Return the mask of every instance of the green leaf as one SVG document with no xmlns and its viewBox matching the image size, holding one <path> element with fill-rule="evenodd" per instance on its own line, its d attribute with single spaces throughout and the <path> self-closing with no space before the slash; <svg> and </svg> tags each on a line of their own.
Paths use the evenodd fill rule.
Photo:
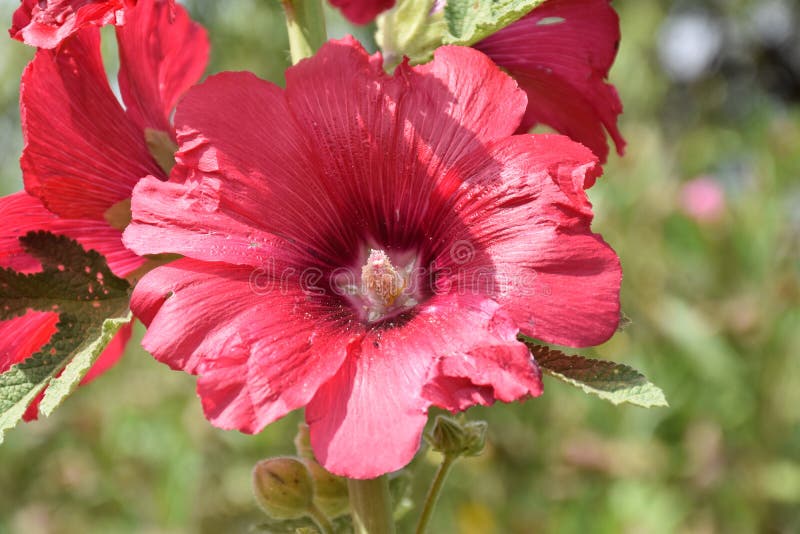
<svg viewBox="0 0 800 534">
<path fill-rule="evenodd" d="M 28 310 L 49 311 L 96 317 L 110 317 L 108 308 L 118 308 L 124 300 L 126 308 L 130 286 L 128 282 L 115 276 L 108 267 L 103 257 L 94 250 L 86 251 L 76 242 L 64 236 L 57 236 L 48 232 L 30 232 L 20 239 L 27 252 L 42 262 L 43 271 L 32 274 L 23 274 L 7 268 L 0 268 L 0 321 L 25 314 Z"/>
<path fill-rule="evenodd" d="M 20 239 L 27 252 L 39 259 L 43 268 L 41 272 L 27 275 L 8 269 L 0 269 L 0 320 L 11 319 L 32 310 L 57 312 L 60 318 L 55 333 L 44 347 L 24 361 L 13 366 L 0 376 L 0 444 L 5 431 L 18 423 L 30 403 L 43 389 L 48 388 L 39 409 L 47 416 L 75 388 L 120 327 L 130 321 L 129 302 L 129 284 L 112 273 L 103 257 L 95 251 L 86 251 L 74 240 L 46 232 L 32 232 Z"/>
<path fill-rule="evenodd" d="M 434 7 L 434 0 L 400 0 L 392 9 L 381 14 L 377 19 L 376 41 L 383 53 L 385 67 L 391 68 L 399 64 L 403 56 L 407 56 L 413 64 L 426 62 L 431 59 L 434 50 L 441 45 L 447 29 L 443 11 L 431 13 Z"/>
<path fill-rule="evenodd" d="M 444 12 L 448 31 L 444 38 L 444 44 L 455 44 L 469 46 L 509 25 L 527 14 L 533 9 L 545 1 L 543 0 L 447 0 Z"/>
<path fill-rule="evenodd" d="M 122 317 L 105 319 L 100 325 L 88 325 L 83 337 L 84 341 L 77 349 L 71 353 L 69 360 L 61 374 L 50 381 L 39 407 L 40 412 L 47 417 L 70 394 L 77 388 L 80 382 L 99 357 L 103 351 L 120 329 L 132 320 L 132 314 L 129 312 Z"/>
<path fill-rule="evenodd" d="M 593 394 L 616 405 L 626 403 L 648 408 L 669 406 L 662 390 L 653 384 L 642 374 L 629 366 L 608 361 L 592 359 L 574 355 L 567 355 L 561 352 L 536 343 L 532 338 L 520 335 L 520 340 L 526 344 L 535 358 L 537 363 L 544 372 L 567 383 L 580 388 L 587 393 Z"/>
</svg>

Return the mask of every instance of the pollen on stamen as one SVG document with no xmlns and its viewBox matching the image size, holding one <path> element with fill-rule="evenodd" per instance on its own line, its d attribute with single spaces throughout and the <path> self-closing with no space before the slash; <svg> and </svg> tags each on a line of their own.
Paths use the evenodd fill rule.
<svg viewBox="0 0 800 534">
<path fill-rule="evenodd" d="M 379 304 L 386 306 L 392 305 L 397 297 L 401 294 L 405 286 L 405 280 L 392 263 L 388 255 L 382 250 L 371 249 L 366 263 L 362 268 L 361 276 L 362 280 L 362 290 L 363 294 L 370 297 Z"/>
<path fill-rule="evenodd" d="M 399 268 L 394 265 L 386 252 L 378 249 L 370 249 L 367 260 L 361 268 L 361 283 L 357 290 L 360 297 L 361 306 L 368 322 L 374 322 L 386 318 L 411 307 L 417 304 L 417 300 L 406 291 L 410 282 L 409 278 L 413 270 L 413 262 L 408 266 Z"/>
</svg>

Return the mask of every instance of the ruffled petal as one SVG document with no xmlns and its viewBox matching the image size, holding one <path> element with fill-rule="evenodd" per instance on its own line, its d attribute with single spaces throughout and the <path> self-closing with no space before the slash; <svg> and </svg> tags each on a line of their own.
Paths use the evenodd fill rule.
<svg viewBox="0 0 800 534">
<path fill-rule="evenodd" d="M 132 211 L 133 217 L 124 234 L 124 243 L 132 250 L 140 254 L 174 253 L 206 261 L 219 261 L 237 265 L 261 266 L 281 255 L 281 249 L 273 246 L 278 239 L 258 228 L 257 223 L 237 217 L 238 206 L 224 200 L 219 179 L 210 178 L 182 183 L 166 182 L 148 176 L 136 186 L 132 199 Z"/>
<path fill-rule="evenodd" d="M 602 343 L 614 333 L 619 321 L 619 296 L 621 270 L 618 257 L 600 236 L 591 232 L 592 211 L 584 189 L 592 184 L 601 171 L 596 157 L 586 148 L 560 135 L 521 135 L 506 139 L 491 148 L 491 159 L 480 153 L 465 160 L 455 173 L 468 178 L 451 201 L 453 216 L 449 222 L 441 221 L 442 231 L 469 254 L 445 254 L 436 261 L 452 275 L 450 285 L 460 291 L 477 291 L 494 296 L 523 333 L 550 343 L 572 346 L 588 346 Z M 475 199 L 478 192 L 483 193 L 479 203 Z"/>
<path fill-rule="evenodd" d="M 125 248 L 122 243 L 122 233 L 103 221 L 84 219 L 63 219 L 48 211 L 38 199 L 24 192 L 20 192 L 0 198 L 0 266 L 7 267 L 22 272 L 33 272 L 41 269 L 40 262 L 25 252 L 18 239 L 31 231 L 44 230 L 60 235 L 65 235 L 77 241 L 87 250 L 96 250 L 104 256 L 110 268 L 117 276 L 125 277 L 143 264 L 144 259 Z"/>
<path fill-rule="evenodd" d="M 277 236 L 291 236 L 287 246 L 305 254 L 312 254 L 320 261 L 335 265 L 347 252 L 347 242 L 352 247 L 352 234 L 337 235 L 335 230 L 346 227 L 341 214 L 346 207 L 337 208 L 334 191 L 340 185 L 326 179 L 304 133 L 299 129 L 288 108 L 281 89 L 248 73 L 223 73 L 209 78 L 202 84 L 191 89 L 179 105 L 175 119 L 180 147 L 176 155 L 178 164 L 172 175 L 185 175 L 186 191 L 196 187 L 192 184 L 205 182 L 210 188 L 217 180 L 224 182 L 214 208 L 220 218 L 231 221 L 231 230 L 244 225 Z M 210 228 L 199 222 L 195 232 L 201 234 L 217 230 L 209 219 Z M 320 234 L 331 234 L 329 239 L 319 239 Z M 134 208 L 134 224 L 138 216 Z M 168 224 L 163 233 L 171 231 Z"/>
<path fill-rule="evenodd" d="M 525 17 L 474 45 L 516 78 L 528 95 L 529 104 L 520 129 L 526 131 L 535 124 L 543 123 L 590 147 L 604 162 L 609 152 L 604 131 L 611 135 L 619 153 L 623 153 L 625 142 L 617 127 L 617 117 L 622 111 L 622 105 L 614 87 L 605 82 L 615 57 L 620 37 L 619 18 L 608 0 L 548 0 Z"/>
<path fill-rule="evenodd" d="M 356 24 L 362 25 L 370 22 L 380 13 L 393 7 L 396 0 L 330 0 L 331 5 L 340 9 L 343 15 L 350 21 Z"/>
<path fill-rule="evenodd" d="M 198 375 L 198 390 L 207 418 L 218 427 L 253 433 L 260 431 L 264 426 L 308 402 L 320 386 L 334 374 L 344 360 L 348 334 L 346 322 L 337 325 L 336 309 L 309 297 L 299 284 L 276 279 L 271 287 L 254 282 L 252 268 L 182 259 L 149 272 L 136 286 L 131 305 L 135 314 L 149 326 L 142 345 L 157 358 L 172 367 Z"/>
<path fill-rule="evenodd" d="M 322 387 L 305 410 L 316 458 L 331 472 L 353 478 L 370 478 L 402 468 L 409 462 L 418 449 L 429 406 L 434 403 L 452 410 L 461 410 L 472 404 L 486 404 L 496 397 L 511 400 L 527 395 L 537 395 L 541 390 L 538 372 L 525 347 L 516 340 L 516 330 L 500 312 L 497 304 L 480 296 L 448 295 L 434 298 L 417 309 L 412 317 L 400 319 L 397 323 L 377 327 L 350 342 L 347 361 L 332 379 Z"/>
<path fill-rule="evenodd" d="M 71 35 L 87 26 L 101 26 L 107 24 L 124 24 L 126 9 L 136 4 L 136 0 L 22 0 L 21 5 L 14 13 L 9 34 L 14 38 L 32 46 L 49 49 L 54 48 Z"/>
<path fill-rule="evenodd" d="M 179 98 L 192 85 L 198 81 L 204 70 L 208 59 L 209 43 L 205 30 L 198 24 L 192 21 L 184 8 L 162 0 L 139 1 L 138 6 L 127 13 L 125 25 L 116 28 L 120 57 L 119 85 L 128 116 L 142 129 L 151 128 L 172 133 L 170 117 Z"/>
<path fill-rule="evenodd" d="M 57 51 L 39 50 L 23 74 L 21 90 L 21 118 L 25 143 L 21 163 L 26 190 L 41 199 L 50 210 L 64 217 L 102 220 L 106 210 L 117 202 L 129 197 L 136 182 L 147 174 L 163 177 L 163 173 L 149 153 L 142 130 L 129 120 L 108 85 L 100 54 L 98 29 L 88 28 L 73 36 L 62 44 Z"/>
</svg>

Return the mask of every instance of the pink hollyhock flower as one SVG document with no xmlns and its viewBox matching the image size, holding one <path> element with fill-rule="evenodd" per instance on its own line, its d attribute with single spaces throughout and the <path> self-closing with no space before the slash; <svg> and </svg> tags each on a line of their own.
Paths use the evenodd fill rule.
<svg viewBox="0 0 800 534">
<path fill-rule="evenodd" d="M 589 147 L 604 163 L 609 151 L 606 132 L 612 137 L 619 154 L 623 154 L 625 143 L 617 127 L 617 119 L 623 108 L 614 86 L 605 82 L 615 58 L 620 38 L 619 19 L 609 0 L 548 0 L 518 21 L 476 44 L 475 48 L 485 53 L 515 78 L 528 95 L 528 107 L 519 128 L 522 133 L 540 122 Z"/>
<path fill-rule="evenodd" d="M 29 45 L 41 48 L 54 48 L 71 35 L 88 26 L 102 26 L 108 24 L 123 25 L 126 21 L 126 12 L 136 5 L 137 0 L 21 0 L 21 4 L 12 17 L 12 26 L 8 31 L 12 37 Z M 166 0 L 172 20 L 177 14 L 175 0 Z"/>
<path fill-rule="evenodd" d="M 396 0 L 330 0 L 331 5 L 340 9 L 343 15 L 350 21 L 356 24 L 362 25 L 371 22 L 380 13 L 393 7 Z"/>
<path fill-rule="evenodd" d="M 0 198 L 0 267 L 10 268 L 26 274 L 41 271 L 41 263 L 22 249 L 19 238 L 31 231 L 46 230 L 76 239 L 86 248 L 94 248 L 105 254 L 112 270 L 124 271 L 129 268 L 131 253 L 117 247 L 106 248 L 111 241 L 107 235 L 111 229 L 107 224 L 89 220 L 67 220 L 59 218 L 45 209 L 38 200 L 23 192 Z M 0 321 L 0 373 L 6 372 L 12 365 L 22 362 L 43 347 L 55 332 L 58 319 L 57 313 L 36 311 L 5 321 Z M 82 380 L 82 384 L 87 383 L 112 366 L 120 357 L 131 334 L 130 323 L 117 334 Z M 44 393 L 43 391 L 29 406 L 24 416 L 25 420 L 37 419 L 38 405 Z"/>
<path fill-rule="evenodd" d="M 699 222 L 710 222 L 720 219 L 725 209 L 725 196 L 724 191 L 718 181 L 711 177 L 700 177 L 689 181 L 682 186 L 680 193 L 680 201 L 682 210 L 690 217 Z"/>
<path fill-rule="evenodd" d="M 314 452 L 328 471 L 363 479 L 401 468 L 414 456 L 431 405 L 453 410 L 540 395 L 540 371 L 517 335 L 520 331 L 549 342 L 578 346 L 598 344 L 612 335 L 618 323 L 620 268 L 616 254 L 590 227 L 593 213 L 584 191 L 602 171 L 590 150 L 561 136 L 513 135 L 525 111 L 526 95 L 482 53 L 463 47 L 441 47 L 432 62 L 414 68 L 401 64 L 393 77 L 383 72 L 381 56 L 369 56 L 353 38 L 326 43 L 315 56 L 287 69 L 285 90 L 247 73 L 223 73 L 190 90 L 177 108 L 178 162 L 186 181 L 141 180 L 133 195 L 133 219 L 125 233 L 125 243 L 138 254 L 180 253 L 184 258 L 149 272 L 135 287 L 131 308 L 149 327 L 143 345 L 160 361 L 198 376 L 198 391 L 206 415 L 216 426 L 254 433 L 294 409 L 305 406 Z"/>
</svg>

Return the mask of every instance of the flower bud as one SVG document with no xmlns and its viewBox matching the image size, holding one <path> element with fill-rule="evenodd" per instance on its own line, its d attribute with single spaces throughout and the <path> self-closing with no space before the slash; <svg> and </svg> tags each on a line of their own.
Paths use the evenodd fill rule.
<svg viewBox="0 0 800 534">
<path fill-rule="evenodd" d="M 484 450 L 487 426 L 485 421 L 462 422 L 450 417 L 439 415 L 435 420 L 433 429 L 425 436 L 432 448 L 438 452 L 451 456 L 477 456 Z"/>
<path fill-rule="evenodd" d="M 313 458 L 302 459 L 313 480 L 314 490 L 313 502 L 327 517 L 334 518 L 345 514 L 349 512 L 349 500 L 347 483 L 344 478 L 334 475 L 326 470 Z"/>
<path fill-rule="evenodd" d="M 253 489 L 255 497 L 259 505 L 266 514 L 275 519 L 295 519 L 308 515 L 312 505 L 313 487 L 312 481 L 308 471 L 301 461 L 286 456 L 263 460 L 257 463 L 253 471 Z"/>
<path fill-rule="evenodd" d="M 314 458 L 313 450 L 312 450 L 310 442 L 310 434 L 308 425 L 302 422 L 298 424 L 298 429 L 294 439 L 294 443 L 297 455 L 301 458 Z"/>
</svg>

